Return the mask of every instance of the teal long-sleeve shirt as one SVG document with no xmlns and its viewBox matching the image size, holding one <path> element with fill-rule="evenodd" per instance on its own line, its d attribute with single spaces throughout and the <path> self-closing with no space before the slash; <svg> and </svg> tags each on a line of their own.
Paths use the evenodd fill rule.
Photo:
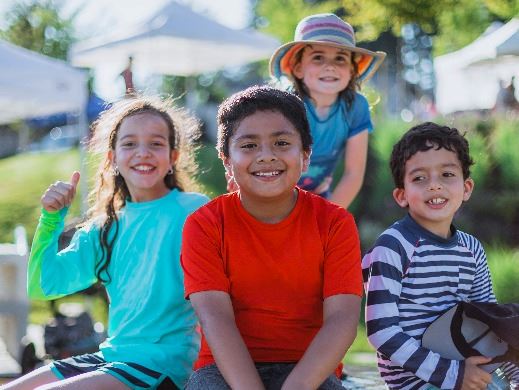
<svg viewBox="0 0 519 390">
<path fill-rule="evenodd" d="M 209 200 L 204 195 L 181 192 L 175 189 L 165 196 L 152 201 L 139 203 L 128 202 L 118 215 L 119 229 L 108 270 L 112 280 L 105 285 L 110 301 L 107 340 L 100 345 L 100 350 L 107 361 L 133 362 L 168 375 L 181 389 L 190 374 L 199 349 L 199 336 L 196 330 L 197 320 L 191 305 L 183 297 L 183 275 L 180 262 L 181 233 L 186 217 Z M 56 213 L 42 212 L 32 245 L 28 269 L 28 295 L 34 299 L 53 299 L 85 289 L 97 281 L 94 268 L 101 252 L 98 224 L 93 223 L 77 231 L 68 247 L 58 253 L 58 239 L 64 227 L 64 220 L 67 209 Z"/>
</svg>

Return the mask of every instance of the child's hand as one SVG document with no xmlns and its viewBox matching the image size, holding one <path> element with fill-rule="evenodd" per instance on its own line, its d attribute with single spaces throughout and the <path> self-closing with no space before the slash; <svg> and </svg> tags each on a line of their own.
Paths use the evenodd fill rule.
<svg viewBox="0 0 519 390">
<path fill-rule="evenodd" d="M 484 390 L 491 381 L 491 375 L 477 366 L 488 363 L 493 359 L 481 356 L 473 356 L 465 360 L 465 370 L 461 390 Z"/>
<path fill-rule="evenodd" d="M 52 212 L 58 211 L 65 207 L 70 205 L 75 195 L 78 182 L 80 178 L 80 172 L 75 171 L 72 175 L 69 183 L 58 181 L 50 186 L 45 192 L 41 198 L 42 207 L 47 211 Z"/>
</svg>

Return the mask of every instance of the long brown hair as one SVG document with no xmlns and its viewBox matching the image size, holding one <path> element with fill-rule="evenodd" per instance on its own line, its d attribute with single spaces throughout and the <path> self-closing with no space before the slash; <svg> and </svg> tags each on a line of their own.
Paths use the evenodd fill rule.
<svg viewBox="0 0 519 390">
<path fill-rule="evenodd" d="M 350 108 L 355 98 L 356 91 L 360 90 L 360 84 L 358 80 L 358 63 L 355 61 L 356 53 L 351 51 L 351 60 L 353 69 L 350 80 L 346 88 L 339 93 L 339 98 L 344 99 L 348 108 Z M 302 79 L 297 78 L 292 72 L 292 78 L 294 91 L 299 97 L 304 98 L 312 99 L 310 92 Z M 294 63 L 291 69 L 294 69 L 297 64 L 301 62 L 304 50 L 311 45 L 306 45 L 297 52 L 294 56 Z"/>
<path fill-rule="evenodd" d="M 196 164 L 194 156 L 196 149 L 195 142 L 200 134 L 199 123 L 184 110 L 174 106 L 172 98 L 164 99 L 147 96 L 133 96 L 115 103 L 106 111 L 102 113 L 100 117 L 92 126 L 93 134 L 89 144 L 89 150 L 95 155 L 100 155 L 101 159 L 96 176 L 96 183 L 90 194 L 90 201 L 92 205 L 87 214 L 88 218 L 86 224 L 93 223 L 99 224 L 99 235 L 101 251 L 96 263 L 96 275 L 99 280 L 106 283 L 112 281 L 108 271 L 113 249 L 119 231 L 118 213 L 125 205 L 130 196 L 129 190 L 123 177 L 119 174 L 115 174 L 110 160 L 108 156 L 110 151 L 114 152 L 120 127 L 124 119 L 139 114 L 149 114 L 161 117 L 167 125 L 169 132 L 168 140 L 170 148 L 179 152 L 179 157 L 172 167 L 173 173 L 165 176 L 164 181 L 167 188 L 194 191 L 199 189 L 195 179 Z"/>
</svg>

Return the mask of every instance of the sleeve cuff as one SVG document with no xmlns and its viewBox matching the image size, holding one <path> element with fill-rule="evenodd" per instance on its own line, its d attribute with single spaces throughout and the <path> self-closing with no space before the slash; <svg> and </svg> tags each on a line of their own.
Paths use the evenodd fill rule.
<svg viewBox="0 0 519 390">
<path fill-rule="evenodd" d="M 464 361 L 460 361 L 459 365 L 458 376 L 455 383 L 454 390 L 460 390 L 463 382 L 465 367 L 465 363 Z"/>
<path fill-rule="evenodd" d="M 60 222 L 64 220 L 68 212 L 69 207 L 64 207 L 64 208 L 58 211 L 52 212 L 48 211 L 43 208 L 41 208 L 41 215 L 40 220 L 48 222 Z"/>
</svg>

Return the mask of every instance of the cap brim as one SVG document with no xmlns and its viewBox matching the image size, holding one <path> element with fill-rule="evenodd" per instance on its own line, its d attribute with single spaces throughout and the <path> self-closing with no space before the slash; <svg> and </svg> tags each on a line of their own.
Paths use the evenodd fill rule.
<svg viewBox="0 0 519 390">
<path fill-rule="evenodd" d="M 306 41 L 295 41 L 287 43 L 279 47 L 272 55 L 269 62 L 270 75 L 279 80 L 283 76 L 290 78 L 292 77 L 293 57 L 301 48 L 307 45 L 325 45 L 343 49 L 356 53 L 362 54 L 360 60 L 357 60 L 359 70 L 358 81 L 363 82 L 368 81 L 378 69 L 386 57 L 386 53 L 379 51 L 374 52 L 363 48 L 330 42 L 304 40 Z"/>
<path fill-rule="evenodd" d="M 519 350 L 519 326 L 516 325 L 519 323 L 519 304 L 515 303 L 500 304 L 491 302 L 463 302 L 464 310 L 469 317 L 481 320 L 488 324 L 497 335 L 515 349 Z"/>
<path fill-rule="evenodd" d="M 422 337 L 422 346 L 432 351 L 437 353 L 444 358 L 456 360 L 463 360 L 467 358 L 457 347 L 451 331 L 451 325 L 458 306 L 454 306 L 429 325 Z M 508 345 L 496 336 L 492 331 L 488 331 L 488 326 L 481 321 L 468 317 L 462 312 L 462 327 L 461 332 L 468 342 L 477 340 L 479 337 L 481 338 L 470 347 L 479 352 L 481 356 L 491 357 L 502 356 L 508 349 Z M 486 372 L 492 372 L 502 364 L 498 363 L 481 366 Z"/>
</svg>

